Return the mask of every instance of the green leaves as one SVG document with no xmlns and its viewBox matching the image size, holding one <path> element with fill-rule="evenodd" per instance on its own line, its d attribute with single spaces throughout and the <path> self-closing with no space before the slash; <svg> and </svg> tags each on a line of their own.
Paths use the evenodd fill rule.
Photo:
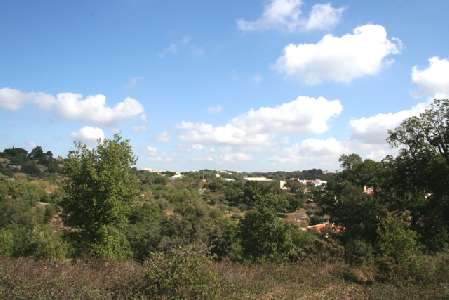
<svg viewBox="0 0 449 300">
<path fill-rule="evenodd" d="M 135 164 L 136 160 L 132 152 L 131 146 L 128 140 L 123 140 L 118 134 L 111 140 L 106 139 L 98 144 L 97 148 L 89 149 L 86 145 L 76 144 L 76 149 L 70 153 L 65 165 L 65 172 L 68 178 L 65 188 L 66 196 L 62 202 L 63 212 L 66 223 L 74 228 L 84 242 L 88 244 L 101 245 L 106 245 L 104 250 L 108 253 L 116 249 L 109 243 L 113 242 L 122 243 L 121 239 L 109 238 L 108 232 L 115 232 L 112 227 L 122 228 L 126 223 L 133 204 L 137 198 L 138 192 L 137 178 L 130 168 Z M 96 249 L 95 253 L 103 253 Z"/>
</svg>

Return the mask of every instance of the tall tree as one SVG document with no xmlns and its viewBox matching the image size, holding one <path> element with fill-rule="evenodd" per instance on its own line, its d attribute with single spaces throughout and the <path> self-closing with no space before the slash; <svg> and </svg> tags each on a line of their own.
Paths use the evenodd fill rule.
<svg viewBox="0 0 449 300">
<path fill-rule="evenodd" d="M 400 155 L 395 159 L 397 181 L 403 186 L 417 195 L 421 194 L 426 200 L 419 214 L 415 216 L 416 224 L 422 224 L 422 233 L 432 248 L 437 248 L 449 247 L 449 192 L 448 188 L 449 184 L 449 99 L 435 99 L 422 114 L 405 120 L 399 127 L 389 132 L 389 142 L 400 149 Z"/>
<path fill-rule="evenodd" d="M 62 203 L 65 222 L 78 232 L 83 242 L 96 244 L 94 249 L 98 249 L 98 244 L 102 245 L 108 241 L 117 241 L 124 244 L 123 237 L 108 237 L 107 234 L 120 233 L 116 230 L 126 223 L 131 207 L 138 194 L 137 178 L 131 169 L 136 162 L 129 140 L 123 140 L 121 136 L 115 135 L 113 139 L 106 139 L 100 142 L 95 149 L 89 149 L 86 145 L 76 144 L 76 149 L 70 153 L 65 165 L 65 169 L 68 180 L 65 187 L 66 195 Z M 106 245 L 105 249 L 113 251 L 118 250 L 116 246 Z"/>
</svg>

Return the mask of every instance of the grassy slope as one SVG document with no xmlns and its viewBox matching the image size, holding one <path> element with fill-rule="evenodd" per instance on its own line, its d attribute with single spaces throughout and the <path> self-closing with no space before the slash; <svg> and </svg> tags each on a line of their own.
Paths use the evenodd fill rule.
<svg viewBox="0 0 449 300">
<path fill-rule="evenodd" d="M 345 280 L 343 275 L 346 267 L 340 264 L 306 263 L 295 265 L 273 265 L 269 264 L 253 265 L 245 265 L 229 263 L 216 263 L 215 267 L 220 275 L 220 282 L 218 288 L 219 299 L 449 299 L 449 286 L 442 284 L 436 284 L 428 286 L 419 285 L 397 286 L 377 283 L 369 285 L 356 284 Z M 147 299 L 142 296 L 143 288 L 143 269 L 140 265 L 133 263 L 115 263 L 101 264 L 97 263 L 47 264 L 26 259 L 0 258 L 0 299 Z"/>
</svg>

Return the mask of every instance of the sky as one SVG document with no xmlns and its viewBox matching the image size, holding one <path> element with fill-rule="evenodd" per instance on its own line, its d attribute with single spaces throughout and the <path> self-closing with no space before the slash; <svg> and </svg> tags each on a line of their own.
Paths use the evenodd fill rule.
<svg viewBox="0 0 449 300">
<path fill-rule="evenodd" d="M 449 94 L 449 25 L 449 1 L 391 0 L 368 1 L 352 0 L 315 1 L 311 0 L 233 0 L 221 1 L 199 0 L 80 0 L 76 1 L 44 0 L 38 1 L 2 0 L 0 7 L 0 148 L 21 147 L 30 150 L 37 145 L 65 157 L 77 140 L 93 147 L 98 139 L 109 138 L 118 133 L 129 139 L 138 158 L 137 167 L 164 170 L 224 169 L 242 171 L 295 170 L 315 168 L 336 170 L 340 154 L 356 152 L 365 158 L 378 160 L 395 151 L 386 143 L 387 131 L 396 127 L 405 119 L 421 113 L 433 98 L 447 98 Z"/>
</svg>

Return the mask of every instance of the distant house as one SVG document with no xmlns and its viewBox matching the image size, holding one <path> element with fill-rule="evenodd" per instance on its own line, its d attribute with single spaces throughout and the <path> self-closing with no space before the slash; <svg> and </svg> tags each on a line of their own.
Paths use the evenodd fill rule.
<svg viewBox="0 0 449 300">
<path fill-rule="evenodd" d="M 279 184 L 280 182 L 280 189 L 282 190 L 286 190 L 288 189 L 286 185 L 287 183 L 286 181 L 282 180 L 280 180 Z"/>
<path fill-rule="evenodd" d="M 264 177 L 260 176 L 262 177 L 246 177 L 242 178 L 246 181 L 257 182 L 268 182 L 273 181 L 272 179 Z"/>
<path fill-rule="evenodd" d="M 160 172 L 159 170 L 150 168 L 145 168 L 142 170 L 150 173 L 155 173 L 159 174 Z"/>
<path fill-rule="evenodd" d="M 235 179 L 231 178 L 223 178 L 224 181 L 231 182 L 235 181 Z"/>
<path fill-rule="evenodd" d="M 375 192 L 374 187 L 370 186 L 364 186 L 363 191 L 363 193 L 367 194 L 369 196 L 374 196 Z"/>
<path fill-rule="evenodd" d="M 321 186 L 323 186 L 327 184 L 327 181 L 322 180 L 318 179 L 305 179 L 303 180 L 299 179 L 298 181 L 303 184 L 306 185 L 312 185 L 316 187 Z"/>
<path fill-rule="evenodd" d="M 184 177 L 181 173 L 177 172 L 176 174 L 170 177 L 170 179 L 174 180 L 183 178 Z"/>
</svg>

